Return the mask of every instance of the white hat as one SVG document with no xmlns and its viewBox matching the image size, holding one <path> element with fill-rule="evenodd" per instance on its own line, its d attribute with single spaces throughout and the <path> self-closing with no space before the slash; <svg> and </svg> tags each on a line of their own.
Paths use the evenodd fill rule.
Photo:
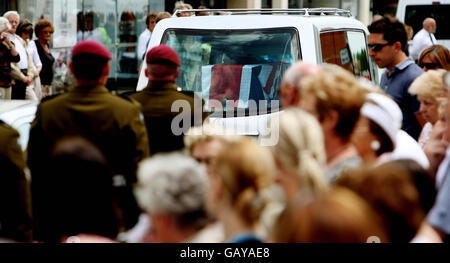
<svg viewBox="0 0 450 263">
<path fill-rule="evenodd" d="M 395 147 L 397 132 L 401 129 L 403 116 L 401 111 L 397 103 L 390 98 L 385 95 L 380 94 L 376 93 L 369 93 L 366 97 L 366 99 L 375 103 L 366 102 L 361 109 L 361 114 L 369 119 L 373 121 L 383 129 L 390 138 Z"/>
</svg>

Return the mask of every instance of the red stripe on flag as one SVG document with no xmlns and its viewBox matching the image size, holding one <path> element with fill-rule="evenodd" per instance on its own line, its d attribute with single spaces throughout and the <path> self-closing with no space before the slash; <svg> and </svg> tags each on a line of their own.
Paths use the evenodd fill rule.
<svg viewBox="0 0 450 263">
<path fill-rule="evenodd" d="M 211 70 L 210 100 L 216 100 L 222 103 L 225 99 L 230 100 L 237 101 L 239 100 L 241 80 L 242 76 L 243 65 L 220 65 L 218 66 L 213 66 Z"/>
<path fill-rule="evenodd" d="M 277 68 L 276 66 L 272 66 L 272 70 L 268 79 L 266 85 L 264 89 L 265 93 L 270 95 L 270 93 L 272 89 L 275 78 L 277 72 Z"/>
</svg>

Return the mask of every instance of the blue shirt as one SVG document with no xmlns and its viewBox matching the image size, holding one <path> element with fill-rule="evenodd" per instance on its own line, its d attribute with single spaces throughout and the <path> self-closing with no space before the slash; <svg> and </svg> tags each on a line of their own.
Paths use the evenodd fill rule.
<svg viewBox="0 0 450 263">
<path fill-rule="evenodd" d="M 402 129 L 405 131 L 417 141 L 422 129 L 422 127 L 414 115 L 419 113 L 420 104 L 416 96 L 411 95 L 408 91 L 409 87 L 414 80 L 424 72 L 420 67 L 416 65 L 412 59 L 408 58 L 395 66 L 388 78 L 388 70 L 382 76 L 380 84 L 381 88 L 385 91 L 385 93 L 391 96 L 399 106 L 403 115 Z"/>
<path fill-rule="evenodd" d="M 448 235 L 450 235 L 450 173 L 450 167 L 447 167 L 447 170 L 441 186 L 439 188 L 435 203 L 433 207 L 430 211 L 428 215 L 427 220 L 432 226 L 439 229 Z"/>
<path fill-rule="evenodd" d="M 247 233 L 241 233 L 236 235 L 232 237 L 227 241 L 224 243 L 263 243 L 263 240 L 255 235 L 256 234 L 249 232 L 245 232 Z"/>
</svg>

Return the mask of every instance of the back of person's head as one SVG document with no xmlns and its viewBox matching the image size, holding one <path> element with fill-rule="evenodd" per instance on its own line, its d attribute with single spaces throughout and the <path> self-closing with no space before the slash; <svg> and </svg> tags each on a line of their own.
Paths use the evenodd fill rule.
<svg viewBox="0 0 450 263">
<path fill-rule="evenodd" d="M 217 157 L 212 164 L 213 176 L 217 176 L 222 182 L 223 189 L 221 199 L 231 206 L 231 207 L 247 225 L 254 226 L 260 219 L 261 214 L 267 203 L 263 192 L 271 185 L 275 171 L 275 166 L 273 158 L 269 150 L 261 147 L 256 143 L 249 140 L 242 140 L 225 144 Z"/>
<path fill-rule="evenodd" d="M 112 57 L 108 49 L 102 44 L 98 42 L 91 40 L 85 40 L 78 43 L 75 46 L 72 51 L 71 69 L 76 79 L 82 80 L 95 81 L 99 79 L 105 72 L 105 68 L 109 62 L 112 58 Z"/>
<path fill-rule="evenodd" d="M 408 172 L 412 177 L 414 183 L 419 193 L 420 197 L 420 202 L 421 206 L 426 213 L 428 213 L 434 205 L 437 193 L 437 192 L 433 178 L 429 171 L 424 169 L 420 164 L 413 160 L 405 159 L 397 160 L 391 162 L 392 164 L 397 165 L 401 168 Z"/>
<path fill-rule="evenodd" d="M 23 154 L 22 153 L 17 145 L 17 150 L 15 151 L 9 146 L 1 142 L 0 159 L 1 174 L 0 181 L 0 237 L 22 242 L 30 242 L 32 228 L 30 218 L 27 212 L 30 209 L 27 207 L 29 194 L 29 188 L 25 178 L 25 174 L 24 170 L 26 165 L 23 159 L 16 158 Z M 13 157 L 12 152 L 16 152 L 17 156 Z M 11 142 L 13 145 L 17 142 Z"/>
<path fill-rule="evenodd" d="M 345 141 L 349 140 L 360 114 L 360 109 L 365 101 L 366 90 L 362 88 L 358 80 L 348 71 L 338 66 L 328 65 L 322 66 L 323 71 L 311 76 L 304 78 L 300 81 L 302 96 L 302 101 L 307 95 L 311 95 L 316 99 L 315 104 L 315 111 L 318 115 L 319 122 L 324 121 L 335 110 L 339 116 L 334 132 Z"/>
<path fill-rule="evenodd" d="M 162 12 L 158 13 L 158 14 L 156 18 L 156 23 L 157 23 L 162 20 L 167 18 L 171 18 L 172 17 L 170 13 L 168 12 Z"/>
<path fill-rule="evenodd" d="M 371 204 L 376 211 L 380 214 L 389 233 L 389 239 L 395 243 L 406 243 L 411 241 L 416 234 L 421 224 L 425 217 L 425 213 L 421 206 L 421 201 L 419 192 L 410 173 L 396 164 L 391 163 L 387 163 L 374 168 L 363 168 L 356 170 L 350 170 L 343 173 L 337 181 L 337 185 L 349 188 L 357 193 Z"/>
<path fill-rule="evenodd" d="M 147 66 L 146 75 L 151 81 L 168 81 L 175 82 L 179 71 L 178 67 L 180 67 L 181 63 L 178 55 L 174 49 L 166 45 L 161 44 L 161 45 L 151 48 L 147 54 L 146 57 Z"/>
<path fill-rule="evenodd" d="M 205 203 L 205 192 L 208 180 L 205 169 L 201 166 L 193 159 L 180 153 L 171 153 L 169 154 L 159 154 L 152 158 L 146 160 L 141 163 L 137 172 L 138 180 L 138 184 L 135 191 L 138 202 L 145 212 L 152 214 L 162 214 L 171 216 L 176 219 L 176 225 L 181 230 L 198 230 L 205 226 L 208 220 Z"/>
<path fill-rule="evenodd" d="M 443 76 L 447 71 L 441 69 L 436 70 L 430 70 L 422 74 L 413 81 L 409 88 L 408 92 L 414 95 L 419 95 L 431 97 L 433 99 L 437 99 L 443 96 L 446 92 L 443 81 Z"/>
<path fill-rule="evenodd" d="M 91 54 L 81 55 L 76 57 L 72 59 L 74 74 L 75 78 L 79 79 L 88 80 L 92 81 L 97 80 L 101 77 L 102 72 L 104 68 L 108 62 L 108 60 L 98 56 Z"/>
<path fill-rule="evenodd" d="M 54 242 L 63 241 L 60 239 L 81 234 L 95 234 L 111 238 L 115 238 L 119 231 L 117 214 L 114 207 L 113 194 L 113 173 L 102 152 L 93 144 L 87 140 L 81 137 L 70 137 L 62 139 L 56 143 L 52 150 L 47 183 L 52 185 L 50 192 L 52 197 L 45 206 L 50 213 L 46 223 L 51 227 L 45 241 Z"/>
<path fill-rule="evenodd" d="M 11 29 L 11 25 L 8 20 L 8 19 L 4 17 L 0 17 L 0 32 L 6 31 L 4 30 L 7 29 L 9 31 Z"/>
<path fill-rule="evenodd" d="M 450 52 L 445 46 L 439 45 L 432 45 L 423 50 L 418 60 L 417 65 L 421 66 L 425 57 L 427 57 L 439 68 L 443 69 L 447 69 L 450 65 Z"/>
<path fill-rule="evenodd" d="M 371 25 L 367 26 L 370 33 L 376 33 L 383 34 L 383 38 L 390 44 L 397 42 L 397 41 L 401 43 L 402 49 L 405 52 L 407 48 L 407 33 L 404 24 L 399 21 L 398 19 L 386 16 L 381 19 L 374 21 Z"/>
<path fill-rule="evenodd" d="M 317 120 L 310 114 L 298 108 L 291 108 L 286 110 L 278 117 L 279 127 L 279 139 L 277 144 L 272 147 L 273 154 L 283 168 L 288 170 L 297 176 L 301 189 L 307 189 L 317 194 L 326 187 L 326 182 L 323 176 L 323 168 L 326 163 L 326 156 L 324 146 L 324 139 L 321 127 Z"/>
<path fill-rule="evenodd" d="M 385 229 L 381 226 L 379 217 L 370 204 L 353 192 L 344 188 L 335 187 L 315 200 L 293 212 L 297 224 L 292 225 L 291 234 L 288 240 L 282 242 L 309 243 L 366 243 L 372 236 L 378 239 L 382 242 L 388 242 Z"/>
<path fill-rule="evenodd" d="M 297 62 L 291 66 L 287 69 L 283 76 L 283 82 L 295 85 L 299 85 L 300 79 L 305 76 L 312 75 L 316 73 L 320 72 L 320 67 L 314 64 L 305 62 Z"/>
</svg>

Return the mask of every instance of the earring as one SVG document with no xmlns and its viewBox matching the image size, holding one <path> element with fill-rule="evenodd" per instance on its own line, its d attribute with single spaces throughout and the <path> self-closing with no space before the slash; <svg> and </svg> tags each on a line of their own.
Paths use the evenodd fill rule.
<svg viewBox="0 0 450 263">
<path fill-rule="evenodd" d="M 380 145 L 381 146 L 379 141 L 377 140 L 375 140 L 371 142 L 371 146 L 372 150 L 376 151 L 380 149 Z"/>
</svg>

